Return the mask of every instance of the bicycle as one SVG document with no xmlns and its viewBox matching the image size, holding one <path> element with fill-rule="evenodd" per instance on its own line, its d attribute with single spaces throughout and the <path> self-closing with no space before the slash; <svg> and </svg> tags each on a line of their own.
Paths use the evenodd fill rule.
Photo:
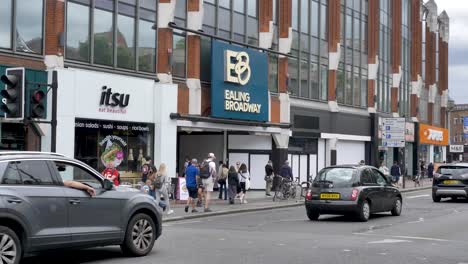
<svg viewBox="0 0 468 264">
<path fill-rule="evenodd" d="M 276 183 L 275 193 L 273 197 L 273 201 L 277 201 L 275 200 L 280 197 L 280 193 L 281 195 L 283 200 L 287 200 L 287 199 L 291 198 L 295 199 L 297 191 L 296 190 L 296 186 L 298 185 L 299 179 L 297 178 L 296 177 L 297 181 L 290 181 L 292 180 L 286 178 L 280 177 L 280 180 L 276 179 L 277 182 Z"/>
</svg>

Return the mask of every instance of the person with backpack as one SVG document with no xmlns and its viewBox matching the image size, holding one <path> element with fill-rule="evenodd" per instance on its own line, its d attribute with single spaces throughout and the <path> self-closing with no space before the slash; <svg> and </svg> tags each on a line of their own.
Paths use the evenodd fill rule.
<svg viewBox="0 0 468 264">
<path fill-rule="evenodd" d="M 246 204 L 247 204 L 246 195 L 246 191 L 249 189 L 248 184 L 249 180 L 250 182 L 250 177 L 249 172 L 245 163 L 242 163 L 239 169 L 238 176 L 239 174 L 239 180 L 241 189 L 240 198 L 241 203 Z"/>
<path fill-rule="evenodd" d="M 200 170 L 200 176 L 204 188 L 205 200 L 204 212 L 212 212 L 212 211 L 209 207 L 209 203 L 211 198 L 211 194 L 213 191 L 214 183 L 217 177 L 216 170 L 216 165 L 214 161 L 216 158 L 214 154 L 215 153 L 209 153 L 207 158 L 202 164 Z"/>
<path fill-rule="evenodd" d="M 114 186 L 119 186 L 120 182 L 120 174 L 118 170 L 116 168 L 115 170 L 114 164 L 113 162 L 109 162 L 106 167 L 106 168 L 102 173 L 103 177 L 108 179 L 113 182 Z"/>
<path fill-rule="evenodd" d="M 163 163 L 161 163 L 158 172 L 157 172 L 153 183 L 155 191 L 156 199 L 159 203 L 161 195 L 162 194 L 165 203 L 168 211 L 167 212 L 168 216 L 169 215 L 175 212 L 171 210 L 168 192 L 168 184 L 170 184 L 170 180 L 168 177 L 166 169 L 166 165 Z"/>
<path fill-rule="evenodd" d="M 153 167 L 155 167 L 151 164 L 152 162 L 152 158 L 149 156 L 148 155 L 145 159 L 145 163 L 142 165 L 141 169 L 142 171 L 141 182 L 145 183 L 148 178 L 148 175 L 150 175 Z"/>
<path fill-rule="evenodd" d="M 227 200 L 227 182 L 226 182 L 228 175 L 228 169 L 226 165 L 221 161 L 218 163 L 220 164 L 218 172 L 218 176 L 219 194 L 219 199 L 222 200 L 222 195 L 224 191 L 224 200 Z"/>
</svg>

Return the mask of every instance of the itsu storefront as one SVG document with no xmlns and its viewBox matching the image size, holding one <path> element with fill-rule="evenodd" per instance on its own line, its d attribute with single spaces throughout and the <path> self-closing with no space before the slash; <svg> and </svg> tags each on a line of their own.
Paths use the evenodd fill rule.
<svg viewBox="0 0 468 264">
<path fill-rule="evenodd" d="M 176 140 L 176 127 L 175 122 L 169 119 L 170 113 L 176 111 L 177 101 L 177 88 L 172 84 L 159 84 L 153 80 L 77 69 L 60 69 L 58 73 L 58 99 L 57 152 L 81 160 L 101 172 L 110 164 L 119 171 L 122 179 L 134 182 L 140 178 L 142 165 L 145 161 L 145 157 L 149 156 L 153 157 L 154 162 L 157 166 L 162 162 L 166 163 L 171 176 L 175 176 Z"/>
</svg>

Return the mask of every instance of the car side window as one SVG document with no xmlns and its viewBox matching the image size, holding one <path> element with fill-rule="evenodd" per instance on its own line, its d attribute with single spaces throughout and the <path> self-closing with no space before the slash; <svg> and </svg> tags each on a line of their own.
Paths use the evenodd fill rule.
<svg viewBox="0 0 468 264">
<path fill-rule="evenodd" d="M 367 169 L 364 169 L 361 173 L 361 183 L 364 184 L 376 184 L 375 178 L 373 176 L 371 171 Z"/>
<path fill-rule="evenodd" d="M 22 184 L 29 185 L 51 185 L 55 184 L 52 174 L 46 162 L 37 160 L 24 160 L 15 162 L 21 178 Z"/>
<path fill-rule="evenodd" d="M 92 173 L 76 165 L 68 163 L 56 161 L 54 163 L 59 175 L 63 181 L 76 181 L 90 185 L 93 187 L 102 187 L 101 181 L 95 177 Z"/>
<path fill-rule="evenodd" d="M 388 184 L 387 180 L 385 178 L 378 170 L 374 169 L 372 169 L 374 176 L 376 179 L 377 184 L 382 185 L 380 186 L 384 186 Z"/>
<path fill-rule="evenodd" d="M 16 165 L 14 162 L 1 162 L 0 165 L 0 174 L 1 184 L 6 184 L 10 185 L 15 184 L 22 184 L 22 181 Z"/>
</svg>

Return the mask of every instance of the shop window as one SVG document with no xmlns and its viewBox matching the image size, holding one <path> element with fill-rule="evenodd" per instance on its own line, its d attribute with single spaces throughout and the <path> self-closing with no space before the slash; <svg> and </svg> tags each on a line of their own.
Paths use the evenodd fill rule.
<svg viewBox="0 0 468 264">
<path fill-rule="evenodd" d="M 119 171 L 122 178 L 139 178 L 141 174 L 141 167 L 147 156 L 153 156 L 154 150 L 153 140 L 154 134 L 154 124 L 106 121 L 98 120 L 76 119 L 75 124 L 75 157 L 99 171 L 103 171 L 110 162 Z"/>
<path fill-rule="evenodd" d="M 67 29 L 68 27 L 67 36 L 66 53 L 68 58 L 75 60 L 89 62 L 90 51 L 89 40 L 89 23 L 90 11 L 89 6 L 69 1 L 67 3 Z M 87 4 L 89 5 L 89 1 Z"/>
<path fill-rule="evenodd" d="M 0 48 L 8 49 L 14 52 L 21 52 L 33 54 L 43 54 L 43 38 L 44 32 L 43 28 L 44 12 L 44 0 L 4 0 L 0 9 Z M 16 5 L 16 14 L 14 14 L 13 3 Z M 12 24 L 13 17 L 17 20 Z M 13 46 L 13 41 L 15 42 Z"/>
<path fill-rule="evenodd" d="M 185 77 L 186 55 L 186 47 L 185 36 L 178 35 L 174 34 L 173 39 L 173 55 L 172 53 L 173 59 L 172 72 L 174 76 L 183 77 Z"/>
<path fill-rule="evenodd" d="M 112 66 L 113 64 L 114 29 L 113 18 L 113 1 L 107 0 L 101 0 L 95 2 L 96 8 L 94 14 L 94 63 L 104 65 Z"/>
</svg>

